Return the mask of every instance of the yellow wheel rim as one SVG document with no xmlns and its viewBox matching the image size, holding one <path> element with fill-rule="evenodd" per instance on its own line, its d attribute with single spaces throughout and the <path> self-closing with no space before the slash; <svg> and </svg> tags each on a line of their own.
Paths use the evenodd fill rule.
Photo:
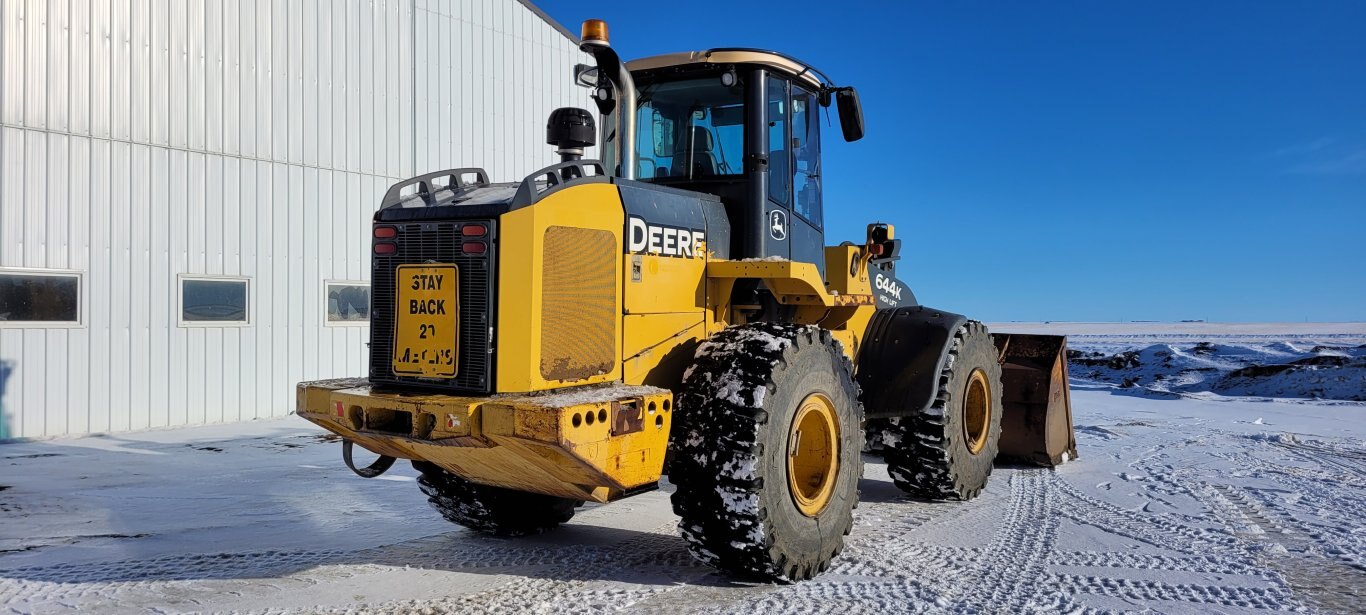
<svg viewBox="0 0 1366 615">
<path fill-rule="evenodd" d="M 984 449 L 988 439 L 992 410 L 990 400 L 990 385 L 984 372 L 980 369 L 972 371 L 963 395 L 963 433 L 969 452 L 975 455 Z"/>
<path fill-rule="evenodd" d="M 839 460 L 839 429 L 834 405 L 828 397 L 819 393 L 813 393 L 802 401 L 791 425 L 788 441 L 788 475 L 790 491 L 798 509 L 805 515 L 814 517 L 824 510 L 831 498 L 836 480 Z"/>
</svg>

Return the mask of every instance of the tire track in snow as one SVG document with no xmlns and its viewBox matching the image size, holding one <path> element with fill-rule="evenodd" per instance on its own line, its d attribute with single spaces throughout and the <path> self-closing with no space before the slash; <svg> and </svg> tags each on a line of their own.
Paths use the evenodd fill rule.
<svg viewBox="0 0 1366 615">
<path fill-rule="evenodd" d="M 1136 603 L 1171 602 L 1213 606 L 1249 608 L 1282 611 L 1303 609 L 1289 588 L 1206 585 L 1202 584 L 1173 584 L 1157 581 L 1076 575 L 1053 575 L 1042 576 L 1038 580 L 1041 584 L 1065 587 L 1073 592 L 1093 594 L 1122 599 Z"/>
<path fill-rule="evenodd" d="M 858 578 L 852 579 L 828 572 L 815 580 L 762 593 L 738 604 L 720 594 L 715 604 L 695 610 L 692 603 L 657 609 L 663 613 L 692 613 L 721 614 L 744 613 L 756 615 L 771 615 L 775 613 L 828 613 L 880 615 L 890 613 L 941 613 L 948 604 L 939 592 L 921 580 L 909 577 L 902 571 L 902 575 L 877 579 Z"/>
<path fill-rule="evenodd" d="M 287 612 L 326 612 L 333 613 L 398 614 L 418 611 L 464 613 L 593 613 L 626 608 L 645 598 L 684 587 L 685 581 L 712 574 L 712 570 L 694 561 L 675 531 L 676 523 L 671 522 L 656 527 L 643 535 L 609 547 L 565 547 L 572 550 L 567 557 L 538 567 L 537 571 L 518 570 L 522 577 L 483 591 L 463 596 L 434 600 L 398 601 L 344 608 L 310 607 Z M 631 582 L 634 578 L 641 582 L 629 588 L 603 588 L 604 583 Z M 660 577 L 667 577 L 671 582 L 662 584 Z"/>
<path fill-rule="evenodd" d="M 1258 518 L 1257 525 L 1292 551 L 1305 551 L 1366 572 L 1366 527 L 1359 512 L 1366 509 L 1366 493 L 1350 473 L 1343 474 L 1343 460 L 1353 463 L 1366 456 L 1366 448 L 1352 441 L 1316 440 L 1302 442 L 1291 436 L 1249 438 L 1266 446 L 1266 451 L 1244 451 L 1228 459 L 1249 470 L 1252 477 L 1268 479 L 1280 487 L 1247 487 L 1225 492 L 1251 513 L 1246 516 Z M 1283 446 L 1287 438 L 1303 446 Z M 1269 454 L 1279 451 L 1282 457 Z"/>
<path fill-rule="evenodd" d="M 915 571 L 931 567 L 946 567 L 948 563 L 943 554 L 944 548 L 914 543 L 914 532 L 935 526 L 938 521 L 953 518 L 954 511 L 961 511 L 961 504 L 921 502 L 900 495 L 885 501 L 863 499 L 855 513 L 855 528 L 846 539 L 846 547 L 826 574 L 798 585 L 742 584 L 738 589 L 730 579 L 713 572 L 701 585 L 689 588 L 686 608 L 675 608 L 667 594 L 648 597 L 636 605 L 649 612 L 723 613 L 744 612 L 764 613 L 781 612 L 904 612 L 907 600 L 919 596 L 919 601 L 932 606 L 939 594 L 926 583 L 914 578 Z M 900 596 L 889 603 L 886 596 Z M 737 591 L 744 595 L 737 600 Z"/>
<path fill-rule="evenodd" d="M 162 582 L 211 579 L 226 580 L 258 577 L 263 574 L 282 574 L 328 564 L 365 564 L 430 568 L 449 567 L 467 569 L 553 565 L 576 559 L 595 549 L 583 548 L 572 554 L 565 548 L 542 547 L 518 548 L 507 545 L 482 546 L 462 544 L 460 551 L 447 553 L 422 550 L 421 545 L 431 541 L 431 537 L 418 541 L 362 550 L 296 551 L 267 551 L 186 555 L 108 562 L 0 569 L 0 587 L 30 583 L 73 584 L 114 587 L 152 581 Z"/>
<path fill-rule="evenodd" d="M 530 569 L 556 569 L 576 578 L 587 571 L 613 569 L 626 558 L 634 565 L 671 569 L 700 569 L 673 535 L 653 535 L 628 541 L 619 547 L 598 547 L 577 545 L 530 547 L 510 541 L 457 532 L 459 544 L 451 548 L 446 534 L 371 549 L 310 551 L 271 551 L 170 556 L 148 559 L 18 568 L 0 570 L 0 606 L 25 610 L 24 605 L 58 602 L 80 603 L 93 598 L 131 593 L 154 592 L 169 585 L 189 581 L 251 579 L 266 577 L 296 578 L 299 574 L 324 565 L 355 565 L 461 571 L 484 571 L 505 568 L 514 574 Z M 622 549 L 639 549 L 634 558 L 622 557 Z"/>
<path fill-rule="evenodd" d="M 1347 552 L 1331 545 L 1325 553 L 1321 542 L 1310 534 L 1290 527 L 1270 518 L 1273 514 L 1255 498 L 1252 490 L 1223 485 L 1211 485 L 1203 492 L 1219 517 L 1252 546 L 1257 561 L 1276 572 L 1281 581 L 1294 590 L 1297 599 L 1323 609 L 1353 613 L 1366 599 L 1366 568 L 1351 559 Z M 1288 517 L 1291 526 L 1302 525 L 1296 518 Z"/>
<path fill-rule="evenodd" d="M 853 613 L 974 611 L 1049 612 L 1077 607 L 1052 588 L 1039 588 L 1035 582 L 1043 572 L 1044 561 L 1055 540 L 1057 524 L 1047 522 L 1051 490 L 1044 470 L 1017 470 L 1010 475 L 1011 494 L 1002 504 L 1007 512 L 990 545 L 984 548 L 948 547 L 917 543 L 917 536 L 893 529 L 870 532 L 868 536 L 855 541 L 856 551 L 846 552 L 840 564 L 810 583 L 772 588 L 738 603 L 731 601 L 713 612 L 773 613 L 778 612 L 830 612 Z M 953 519 L 972 504 L 936 503 L 922 505 L 934 508 L 939 514 L 908 518 L 911 526 L 933 525 L 939 519 Z"/>
<path fill-rule="evenodd" d="M 1307 550 L 1342 562 L 1366 573 L 1366 528 L 1359 517 L 1350 517 L 1320 506 L 1293 505 L 1286 502 L 1283 494 L 1263 489 L 1245 488 L 1243 499 L 1260 514 L 1279 536 Z M 1340 500 L 1347 500 L 1346 510 L 1366 511 L 1366 502 L 1344 493 L 1332 496 Z M 1299 494 L 1298 501 L 1317 502 L 1317 497 L 1306 498 Z"/>
<path fill-rule="evenodd" d="M 868 505 L 848 550 L 828 575 L 797 585 L 745 585 L 733 583 L 696 566 L 689 575 L 677 575 L 673 588 L 656 584 L 626 589 L 607 589 L 590 580 L 558 578 L 563 572 L 547 569 L 541 578 L 520 580 L 470 597 L 437 602 L 396 603 L 352 612 L 389 613 L 424 608 L 437 612 L 582 612 L 624 609 L 658 612 L 743 613 L 819 612 L 864 613 L 901 612 L 1088 612 L 1075 600 L 1088 594 L 1131 603 L 1151 602 L 1209 607 L 1286 610 L 1304 609 L 1289 586 L 1245 558 L 1234 534 L 1190 526 L 1155 515 L 1130 512 L 1083 495 L 1051 470 L 1013 471 L 1003 518 L 989 546 L 980 548 L 952 547 L 918 543 L 912 531 L 957 516 L 965 505 L 892 502 Z M 1055 551 L 1061 518 L 1108 530 L 1112 521 L 1127 526 L 1160 521 L 1149 533 L 1169 533 L 1177 538 L 1156 543 L 1189 556 Z M 1122 569 L 1238 575 L 1265 580 L 1263 585 L 1180 583 L 1122 578 Z M 616 550 L 653 555 L 666 570 L 691 563 L 681 546 L 661 550 L 637 540 L 622 544 Z M 603 564 L 620 571 L 636 570 L 640 562 L 625 554 L 603 553 Z M 1055 565 L 1115 569 L 1116 575 L 1063 574 L 1051 570 Z M 682 583 L 690 583 L 686 601 L 671 599 L 671 592 Z M 911 515 L 895 519 L 897 506 L 911 507 Z M 884 515 L 891 515 L 889 523 L 880 523 Z"/>
<path fill-rule="evenodd" d="M 1157 547 L 1184 553 L 1197 553 L 1213 548 L 1236 549 L 1238 539 L 1225 531 L 1194 527 L 1171 519 L 1169 515 L 1158 513 L 1142 513 L 1121 508 L 1085 494 L 1066 481 L 1059 481 L 1061 492 L 1083 505 L 1063 507 L 1057 514 L 1078 523 L 1094 526 L 1108 532 Z"/>
<path fill-rule="evenodd" d="M 1288 451 L 1299 458 L 1322 467 L 1329 466 L 1348 475 L 1344 477 L 1339 477 L 1338 482 L 1353 482 L 1357 480 L 1366 479 L 1366 462 L 1360 454 L 1333 447 L 1305 443 L 1293 440 L 1281 439 L 1270 441 L 1272 445 Z"/>
<path fill-rule="evenodd" d="M 332 563 L 463 570 L 507 568 L 510 574 L 533 574 L 470 596 L 432 601 L 407 601 L 338 609 L 333 612 L 398 613 L 421 609 L 436 612 L 589 612 L 630 608 L 664 612 L 681 603 L 668 594 L 688 586 L 688 598 L 679 612 L 898 612 L 987 611 L 1042 612 L 1079 610 L 1074 598 L 1089 594 L 1130 601 L 1159 601 L 1211 606 L 1292 609 L 1300 607 L 1284 584 L 1258 587 L 1174 584 L 1090 575 L 1058 574 L 1048 569 L 1057 565 L 1255 575 L 1258 569 L 1226 554 L 1210 555 L 1206 531 L 1166 520 L 1154 528 L 1152 515 L 1135 514 L 1084 495 L 1051 470 L 1012 471 L 1009 497 L 998 503 L 1006 512 L 989 546 L 983 548 L 951 547 L 920 543 L 914 531 L 957 518 L 973 504 L 896 502 L 869 504 L 844 556 L 828 576 L 801 585 L 737 587 L 693 562 L 668 522 L 640 537 L 609 547 L 571 545 L 527 548 L 518 543 L 460 534 L 458 549 L 441 549 L 442 536 L 353 552 L 337 550 L 177 556 L 124 562 L 11 569 L 0 576 L 20 575 L 31 580 L 0 579 L 0 604 L 22 606 L 31 598 L 77 605 L 92 599 L 103 599 L 162 590 L 176 579 L 231 579 L 283 574 Z M 1061 517 L 1108 530 L 1113 523 L 1128 527 L 1147 520 L 1148 530 L 1180 537 L 1157 543 L 1191 557 L 1054 551 Z M 605 587 L 605 581 L 630 581 L 632 571 L 647 580 L 637 585 Z"/>
<path fill-rule="evenodd" d="M 1020 612 L 1045 606 L 1051 610 L 1071 610 L 1075 607 L 1065 586 L 1042 593 L 1037 580 L 1047 574 L 1047 558 L 1054 548 L 1060 523 L 1055 504 L 1058 486 L 1066 483 L 1050 470 L 1029 469 L 1013 472 L 1011 479 L 1011 503 L 1005 519 L 992 542 L 974 563 L 979 573 L 974 581 L 965 586 L 976 590 L 961 601 L 963 607 L 989 608 L 993 605 L 1004 605 L 1006 611 Z"/>
<path fill-rule="evenodd" d="M 826 575 L 798 585 L 777 585 L 756 587 L 740 602 L 730 594 L 715 607 L 703 608 L 700 612 L 724 613 L 823 612 L 837 611 L 855 613 L 916 612 L 921 609 L 941 610 L 950 604 L 947 594 L 956 584 L 954 577 L 961 574 L 964 561 L 978 566 L 982 559 L 979 549 L 946 547 L 918 543 L 918 531 L 930 529 L 955 519 L 974 504 L 953 502 L 921 502 L 902 495 L 890 501 L 862 502 L 855 519 L 855 529 L 847 539 L 847 547 Z"/>
<path fill-rule="evenodd" d="M 1090 594 L 1137 603 L 1163 602 L 1257 609 L 1302 610 L 1303 605 L 1284 581 L 1255 563 L 1236 534 L 1222 529 L 1208 529 L 1181 522 L 1176 516 L 1162 513 L 1144 513 L 1123 509 L 1082 493 L 1065 480 L 1055 479 L 1060 492 L 1072 499 L 1053 514 L 1112 533 L 1186 555 L 1177 556 L 1113 553 L 1050 553 L 1049 564 L 1057 566 L 1197 572 L 1249 576 L 1264 580 L 1268 586 L 1226 585 L 1169 582 L 1128 578 L 1117 575 L 1086 575 L 1051 573 L 1037 577 L 1071 595 Z M 1143 470 L 1168 470 L 1149 472 L 1148 477 L 1159 477 L 1172 492 L 1197 497 L 1195 489 L 1169 472 L 1170 466 Z"/>
<path fill-rule="evenodd" d="M 0 611 L 133 609 L 135 605 L 160 604 L 172 610 L 193 610 L 215 604 L 213 591 L 267 596 L 305 586 L 339 587 L 333 573 L 310 574 L 318 566 L 344 566 L 344 579 L 407 566 L 423 569 L 485 572 L 497 586 L 484 591 L 441 599 L 382 602 L 350 608 L 300 607 L 296 610 L 370 613 L 443 612 L 597 612 L 620 609 L 653 612 L 845 613 L 922 612 L 1078 612 L 1146 606 L 1158 610 L 1312 610 L 1314 605 L 1350 611 L 1361 601 L 1327 602 L 1314 592 L 1347 592 L 1358 577 L 1344 576 L 1341 562 L 1317 580 L 1303 562 L 1325 562 L 1332 548 L 1352 552 L 1366 535 L 1333 535 L 1354 521 L 1343 516 L 1363 508 L 1360 488 L 1342 482 L 1343 470 L 1299 456 L 1315 454 L 1270 445 L 1219 452 L 1220 440 L 1209 438 L 1147 449 L 1131 466 L 1144 477 L 1136 485 L 1150 496 L 1189 497 L 1215 512 L 1211 517 L 1132 510 L 1112 504 L 1066 480 L 1069 473 L 1032 469 L 1001 470 L 984 498 L 962 503 L 925 503 L 892 496 L 861 503 L 846 550 L 826 575 L 800 585 L 745 585 L 693 562 L 669 522 L 617 544 L 544 544 L 492 539 L 457 531 L 370 549 L 273 551 L 174 556 L 103 563 L 36 566 L 0 570 Z M 1059 550 L 1075 525 L 1131 539 L 1146 546 L 1131 554 L 1118 545 L 1098 551 Z M 1186 453 L 1249 473 L 1262 487 L 1214 487 Z M 1278 538 L 1291 542 L 1284 549 L 1316 552 L 1318 560 L 1277 553 Z M 959 544 L 953 534 L 967 529 L 985 535 Z M 1224 582 L 1201 582 L 1200 576 L 1237 575 Z M 1096 459 L 1120 449 L 1097 447 Z M 1246 435 L 1223 434 L 1249 445 Z"/>
<path fill-rule="evenodd" d="M 1224 574 L 1257 577 L 1272 581 L 1276 579 L 1262 567 L 1245 561 L 1231 561 L 1227 556 L 1191 555 L 1178 557 L 1162 555 L 1109 552 L 1104 553 L 1084 551 L 1055 551 L 1049 558 L 1049 565 L 1086 568 L 1106 568 L 1176 572 Z"/>
</svg>

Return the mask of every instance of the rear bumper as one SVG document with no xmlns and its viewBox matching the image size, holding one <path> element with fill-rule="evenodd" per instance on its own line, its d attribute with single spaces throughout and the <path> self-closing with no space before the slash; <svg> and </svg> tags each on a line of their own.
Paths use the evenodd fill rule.
<svg viewBox="0 0 1366 615">
<path fill-rule="evenodd" d="M 652 387 L 616 385 L 578 387 L 548 394 L 469 397 L 422 393 L 412 394 L 375 391 L 364 378 L 303 382 L 297 388 L 296 414 L 373 452 L 398 458 L 429 461 L 462 477 L 478 483 L 583 500 L 605 502 L 656 484 L 662 472 L 673 407 L 672 392 Z"/>
</svg>

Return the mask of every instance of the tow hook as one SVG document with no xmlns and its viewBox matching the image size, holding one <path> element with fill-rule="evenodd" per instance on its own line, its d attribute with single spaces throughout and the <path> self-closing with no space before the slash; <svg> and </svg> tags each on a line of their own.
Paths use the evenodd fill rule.
<svg viewBox="0 0 1366 615">
<path fill-rule="evenodd" d="M 390 456 L 380 455 L 370 466 L 363 468 L 357 468 L 354 464 L 352 456 L 354 443 L 350 440 L 343 440 L 342 447 L 342 455 L 345 465 L 356 474 L 364 478 L 375 478 L 385 473 L 395 463 L 395 458 Z"/>
</svg>

